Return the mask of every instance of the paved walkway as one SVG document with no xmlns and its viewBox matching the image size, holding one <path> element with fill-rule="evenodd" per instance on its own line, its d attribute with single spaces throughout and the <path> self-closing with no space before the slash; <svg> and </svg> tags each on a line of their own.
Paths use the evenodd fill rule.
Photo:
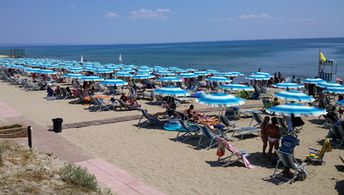
<svg viewBox="0 0 344 195">
<path fill-rule="evenodd" d="M 89 153 L 61 136 L 53 132 L 49 132 L 47 128 L 26 119 L 19 113 L 4 102 L 0 101 L 0 116 L 9 122 L 25 124 L 32 127 L 32 133 L 33 147 L 41 152 L 53 154 L 61 159 L 81 166 L 87 169 L 90 173 L 94 174 L 99 182 L 110 188 L 115 194 L 138 195 L 153 195 L 164 194 L 158 191 L 142 182 L 121 169 L 103 160 L 95 158 Z M 27 140 L 25 139 L 20 139 L 20 143 L 26 144 Z"/>
</svg>

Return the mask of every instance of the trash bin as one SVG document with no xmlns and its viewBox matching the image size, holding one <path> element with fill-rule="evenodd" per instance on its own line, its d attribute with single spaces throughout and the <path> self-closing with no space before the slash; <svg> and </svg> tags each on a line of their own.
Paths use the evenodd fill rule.
<svg viewBox="0 0 344 195">
<path fill-rule="evenodd" d="M 62 132 L 62 125 L 63 119 L 61 118 L 54 118 L 53 120 L 52 118 L 53 124 L 53 130 L 55 133 L 59 133 Z"/>
</svg>

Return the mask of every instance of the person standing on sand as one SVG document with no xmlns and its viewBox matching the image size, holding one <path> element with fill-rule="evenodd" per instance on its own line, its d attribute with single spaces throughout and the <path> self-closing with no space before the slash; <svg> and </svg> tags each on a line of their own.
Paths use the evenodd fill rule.
<svg viewBox="0 0 344 195">
<path fill-rule="evenodd" d="M 279 145 L 280 133 L 279 128 L 277 124 L 278 124 L 277 119 L 276 117 L 272 117 L 271 120 L 272 124 L 269 124 L 266 129 L 268 137 L 269 147 L 268 155 L 270 160 L 272 156 L 272 151 L 274 147 L 276 151 L 277 149 L 278 151 Z"/>
<path fill-rule="evenodd" d="M 268 139 L 267 130 L 267 126 L 271 124 L 269 124 L 270 118 L 269 116 L 265 116 L 264 120 L 260 126 L 261 130 L 261 137 L 263 144 L 263 149 L 262 151 L 264 156 L 267 153 L 265 152 L 267 147 Z"/>
</svg>

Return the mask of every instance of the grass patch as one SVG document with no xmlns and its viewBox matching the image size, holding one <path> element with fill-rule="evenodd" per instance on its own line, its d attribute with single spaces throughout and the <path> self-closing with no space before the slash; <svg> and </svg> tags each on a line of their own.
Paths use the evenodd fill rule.
<svg viewBox="0 0 344 195">
<path fill-rule="evenodd" d="M 86 191 L 92 191 L 96 192 L 99 191 L 97 181 L 95 176 L 91 174 L 85 169 L 84 169 L 79 166 L 72 164 L 66 164 L 60 171 L 60 175 L 63 181 L 64 181 L 69 184 L 83 188 Z"/>
</svg>

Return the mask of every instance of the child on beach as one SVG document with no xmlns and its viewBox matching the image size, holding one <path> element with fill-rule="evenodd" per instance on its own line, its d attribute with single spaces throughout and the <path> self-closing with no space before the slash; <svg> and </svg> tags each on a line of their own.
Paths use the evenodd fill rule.
<svg viewBox="0 0 344 195">
<path fill-rule="evenodd" d="M 277 119 L 276 117 L 272 117 L 271 121 L 272 123 L 267 126 L 266 131 L 268 138 L 269 145 L 269 149 L 268 154 L 270 160 L 272 156 L 272 151 L 274 147 L 276 151 L 279 147 L 280 132 L 279 129 Z"/>
<path fill-rule="evenodd" d="M 266 153 L 265 151 L 266 151 L 268 140 L 267 130 L 267 126 L 269 125 L 270 118 L 269 116 L 265 116 L 264 120 L 260 126 L 261 130 L 261 137 L 263 144 L 263 155 L 267 154 Z"/>
</svg>

